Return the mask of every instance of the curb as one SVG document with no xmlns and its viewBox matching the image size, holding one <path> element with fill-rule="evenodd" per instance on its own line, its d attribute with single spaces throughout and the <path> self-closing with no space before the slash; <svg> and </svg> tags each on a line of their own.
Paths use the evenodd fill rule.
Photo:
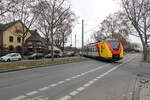
<svg viewBox="0 0 150 100">
<path fill-rule="evenodd" d="M 13 69 L 1 71 L 0 72 L 1 73 L 11 72 L 25 70 L 32 69 L 36 68 L 47 67 L 51 66 L 64 64 L 71 63 L 80 62 L 87 61 L 89 60 L 84 60 L 80 61 L 68 62 L 55 64 L 48 64 L 36 66 L 25 67 L 21 68 Z"/>
</svg>

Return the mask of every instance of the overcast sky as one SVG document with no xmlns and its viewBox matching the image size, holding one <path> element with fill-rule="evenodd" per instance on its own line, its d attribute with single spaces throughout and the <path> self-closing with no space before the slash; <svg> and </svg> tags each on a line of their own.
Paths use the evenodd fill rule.
<svg viewBox="0 0 150 100">
<path fill-rule="evenodd" d="M 76 16 L 80 17 L 78 19 L 78 21 L 73 29 L 72 36 L 72 46 L 75 46 L 75 33 L 77 36 L 77 42 L 76 46 L 79 47 L 81 47 L 81 43 L 82 39 L 81 34 L 82 30 L 80 29 L 82 29 L 81 22 L 83 18 L 84 21 L 84 26 L 85 24 L 84 28 L 85 36 L 84 41 L 85 43 L 89 42 L 93 42 L 90 40 L 92 40 L 91 36 L 94 31 L 97 30 L 98 26 L 105 17 L 112 13 L 116 12 L 119 8 L 119 4 L 113 0 L 71 0 L 72 10 L 76 15 Z M 71 44 L 71 35 L 68 42 L 68 45 Z"/>
<path fill-rule="evenodd" d="M 96 26 L 100 25 L 100 24 L 104 18 L 110 14 L 111 14 L 118 11 L 120 8 L 120 4 L 116 1 L 118 0 L 71 0 L 72 10 L 76 15 L 77 16 L 79 17 L 78 22 L 73 29 L 72 36 L 72 45 L 74 48 L 75 44 L 75 33 L 77 36 L 77 42 L 76 46 L 79 47 L 81 47 L 82 43 L 82 38 L 81 40 L 82 36 L 81 38 L 82 31 L 81 28 L 82 30 L 81 22 L 83 18 L 84 20 L 84 24 L 85 24 L 84 28 L 85 28 L 84 32 L 85 32 L 84 40 L 85 44 L 89 42 L 89 43 L 93 41 L 92 40 L 91 36 L 94 31 L 97 30 L 98 27 Z M 68 41 L 67 45 L 70 45 L 71 43 L 71 35 Z"/>
</svg>

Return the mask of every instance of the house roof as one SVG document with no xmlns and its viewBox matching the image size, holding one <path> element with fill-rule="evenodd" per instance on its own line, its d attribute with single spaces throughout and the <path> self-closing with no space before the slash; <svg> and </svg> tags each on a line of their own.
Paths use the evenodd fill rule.
<svg viewBox="0 0 150 100">
<path fill-rule="evenodd" d="M 31 31 L 31 36 L 25 41 L 27 42 L 28 41 L 37 42 L 41 42 L 44 47 L 45 45 L 45 43 L 43 39 L 37 31 L 38 30 L 31 30 L 30 33 Z"/>
<path fill-rule="evenodd" d="M 20 20 L 19 20 L 5 24 L 0 24 L 0 31 L 5 31 L 6 30 L 18 22 L 21 22 L 23 24 Z"/>
<path fill-rule="evenodd" d="M 31 30 L 30 33 L 31 31 L 31 36 L 25 41 L 42 41 L 42 38 L 36 30 Z"/>
</svg>

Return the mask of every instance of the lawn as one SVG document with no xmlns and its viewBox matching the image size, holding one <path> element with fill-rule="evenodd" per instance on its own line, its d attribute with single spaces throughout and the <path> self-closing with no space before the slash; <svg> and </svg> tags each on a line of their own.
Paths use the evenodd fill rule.
<svg viewBox="0 0 150 100">
<path fill-rule="evenodd" d="M 6 64 L 0 65 L 0 72 L 7 71 L 8 70 L 23 69 L 27 68 L 40 67 L 44 67 L 48 65 L 62 64 L 66 63 L 77 62 L 88 60 L 87 58 L 68 58 L 66 59 L 57 59 L 53 61 L 50 60 L 46 61 L 37 61 L 27 62 L 12 64 Z"/>
</svg>

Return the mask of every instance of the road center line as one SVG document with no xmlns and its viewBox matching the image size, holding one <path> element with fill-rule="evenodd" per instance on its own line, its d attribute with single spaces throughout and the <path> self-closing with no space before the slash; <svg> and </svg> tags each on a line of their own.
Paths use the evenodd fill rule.
<svg viewBox="0 0 150 100">
<path fill-rule="evenodd" d="M 33 91 L 26 94 L 28 96 L 34 95 L 38 93 L 38 91 Z"/>
<path fill-rule="evenodd" d="M 12 100 L 20 100 L 26 98 L 26 96 L 22 95 L 23 96 L 19 96 L 15 98 L 11 99 Z"/>
<path fill-rule="evenodd" d="M 50 88 L 51 87 L 44 87 L 40 89 L 37 90 L 41 91 L 44 91 Z"/>
</svg>

